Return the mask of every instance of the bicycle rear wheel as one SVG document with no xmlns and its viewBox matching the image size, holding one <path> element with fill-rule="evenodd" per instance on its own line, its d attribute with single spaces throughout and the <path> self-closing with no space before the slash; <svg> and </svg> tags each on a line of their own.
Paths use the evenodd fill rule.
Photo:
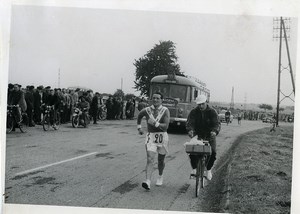
<svg viewBox="0 0 300 214">
<path fill-rule="evenodd" d="M 42 123 L 44 131 L 48 131 L 50 127 L 50 118 L 48 114 L 46 114 L 43 119 Z"/>
<path fill-rule="evenodd" d="M 13 129 L 14 124 L 14 120 L 12 116 L 11 115 L 7 115 L 6 128 L 6 133 L 10 133 Z"/>
</svg>

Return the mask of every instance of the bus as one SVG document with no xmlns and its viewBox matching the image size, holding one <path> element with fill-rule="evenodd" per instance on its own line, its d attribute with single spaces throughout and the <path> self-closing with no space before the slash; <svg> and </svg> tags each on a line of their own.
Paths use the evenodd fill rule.
<svg viewBox="0 0 300 214">
<path fill-rule="evenodd" d="M 195 100 L 200 94 L 204 94 L 207 98 L 208 102 L 210 98 L 210 91 L 206 87 L 205 83 L 193 77 L 186 77 L 174 75 L 159 75 L 152 78 L 150 84 L 150 97 L 152 97 L 152 94 L 157 91 L 163 94 L 163 100 L 162 105 L 167 107 L 170 112 L 170 125 L 177 126 L 186 126 L 187 118 L 191 110 L 197 106 Z"/>
</svg>

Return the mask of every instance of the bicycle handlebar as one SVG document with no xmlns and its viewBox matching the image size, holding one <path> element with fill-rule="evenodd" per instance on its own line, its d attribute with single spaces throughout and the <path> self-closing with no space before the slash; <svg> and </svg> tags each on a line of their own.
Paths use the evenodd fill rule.
<svg viewBox="0 0 300 214">
<path fill-rule="evenodd" d="M 7 105 L 7 107 L 15 108 L 13 107 L 19 107 L 18 103 L 17 105 Z"/>
</svg>

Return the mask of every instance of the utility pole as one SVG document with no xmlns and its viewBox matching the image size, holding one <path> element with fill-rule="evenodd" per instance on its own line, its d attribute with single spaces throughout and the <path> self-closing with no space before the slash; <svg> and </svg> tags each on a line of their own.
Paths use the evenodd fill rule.
<svg viewBox="0 0 300 214">
<path fill-rule="evenodd" d="M 244 111 L 246 111 L 247 99 L 247 93 L 245 93 L 244 100 Z"/>
<path fill-rule="evenodd" d="M 60 69 L 59 67 L 58 74 L 58 88 L 60 88 Z"/>
<path fill-rule="evenodd" d="M 121 78 L 121 89 L 123 92 L 123 78 Z"/>
<path fill-rule="evenodd" d="M 231 98 L 230 109 L 233 110 L 234 108 L 234 87 L 232 87 L 232 93 Z"/>
<path fill-rule="evenodd" d="M 291 18 L 285 18 L 279 17 L 281 18 L 273 18 L 273 40 L 275 39 L 279 39 L 279 54 L 278 75 L 278 79 L 277 98 L 276 119 L 276 126 L 278 126 L 279 118 L 279 112 L 280 104 L 284 99 L 288 98 L 292 100 L 294 103 L 294 100 L 290 97 L 293 93 L 295 97 L 295 88 L 293 72 L 292 67 L 289 50 L 288 41 L 290 39 L 290 35 L 288 34 L 290 31 L 290 26 Z M 293 92 L 288 95 L 284 94 L 281 90 L 281 74 L 283 70 L 287 70 L 290 72 L 292 85 L 293 89 Z M 288 62 L 288 66 L 286 67 L 282 66 L 282 43 L 283 37 L 286 45 L 286 47 Z M 282 93 L 283 97 L 280 101 L 280 94 Z M 279 31 L 279 36 L 278 33 L 278 29 Z"/>
</svg>

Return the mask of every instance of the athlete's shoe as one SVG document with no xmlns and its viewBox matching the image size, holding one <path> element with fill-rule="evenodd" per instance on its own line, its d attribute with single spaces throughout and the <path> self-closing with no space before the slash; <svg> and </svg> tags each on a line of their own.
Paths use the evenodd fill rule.
<svg viewBox="0 0 300 214">
<path fill-rule="evenodd" d="M 212 179 L 212 175 L 211 170 L 207 170 L 205 174 L 206 174 L 206 176 L 207 180 L 211 180 Z"/>
<path fill-rule="evenodd" d="M 145 180 L 147 181 L 142 182 L 142 187 L 146 189 L 146 190 L 150 190 L 150 182 L 151 184 L 150 180 Z"/>
<path fill-rule="evenodd" d="M 156 186 L 161 186 L 163 183 L 163 176 L 159 176 L 156 183 Z"/>
<path fill-rule="evenodd" d="M 196 176 L 196 169 L 193 169 L 191 172 L 190 176 L 193 177 L 191 176 Z"/>
</svg>

